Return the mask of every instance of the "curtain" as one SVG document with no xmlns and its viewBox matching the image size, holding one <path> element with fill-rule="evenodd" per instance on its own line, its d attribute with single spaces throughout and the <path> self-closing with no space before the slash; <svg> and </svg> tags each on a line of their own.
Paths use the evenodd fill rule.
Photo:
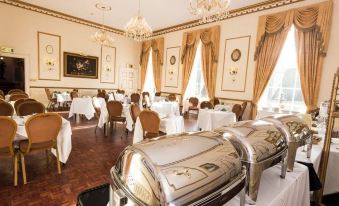
<svg viewBox="0 0 339 206">
<path fill-rule="evenodd" d="M 202 70 L 205 83 L 209 99 L 213 99 L 215 95 L 215 87 L 216 77 L 218 58 L 219 54 L 220 32 L 220 26 L 217 26 L 207 29 L 201 31 L 200 37 L 202 44 Z"/>
<path fill-rule="evenodd" d="M 183 34 L 182 49 L 181 62 L 183 65 L 183 72 L 182 91 L 182 96 L 184 96 L 189 80 L 189 79 L 192 69 L 197 48 L 199 40 L 199 35 L 200 31 L 194 31 L 192 32 L 187 32 Z"/>
<path fill-rule="evenodd" d="M 307 109 L 309 111 L 316 109 L 319 95 L 321 77 L 323 68 L 323 60 L 326 55 L 327 45 L 328 47 L 330 29 L 332 12 L 333 8 L 332 1 L 328 1 L 323 3 L 308 7 L 295 10 L 293 21 L 296 27 L 296 33 L 298 57 L 298 67 L 299 67 L 301 87 Z"/>
<path fill-rule="evenodd" d="M 144 41 L 146 42 L 142 42 L 140 58 L 139 62 L 140 66 L 141 74 L 141 87 L 143 91 L 145 79 L 147 70 L 147 66 L 149 58 L 149 54 L 151 46 L 151 42 L 149 41 Z"/>
<path fill-rule="evenodd" d="M 266 87 L 274 69 L 278 60 L 281 51 L 292 23 L 292 16 L 293 12 L 288 11 L 266 16 L 262 16 L 259 18 L 258 37 L 257 47 L 255 52 L 256 68 L 255 79 L 253 91 L 252 105 L 252 109 L 251 116 L 253 120 L 256 117 L 257 111 L 257 104 Z"/>
<path fill-rule="evenodd" d="M 157 38 L 159 39 L 155 39 L 151 40 L 152 54 L 152 58 L 153 70 L 155 84 L 156 90 L 158 92 L 162 91 L 161 90 L 161 78 L 163 62 L 164 46 L 164 38 Z"/>
</svg>

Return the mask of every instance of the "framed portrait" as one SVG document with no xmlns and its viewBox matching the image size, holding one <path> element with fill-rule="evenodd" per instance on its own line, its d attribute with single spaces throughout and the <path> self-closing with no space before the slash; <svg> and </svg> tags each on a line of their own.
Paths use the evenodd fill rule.
<svg viewBox="0 0 339 206">
<path fill-rule="evenodd" d="M 109 83 L 114 84 L 115 82 L 116 61 L 116 47 L 102 46 L 101 51 L 101 64 L 100 81 L 103 83 Z"/>
<path fill-rule="evenodd" d="M 60 59 L 61 53 L 61 36 L 53 34 L 43 32 L 39 32 L 37 33 L 38 45 L 38 79 L 41 80 L 49 80 L 60 81 L 61 79 L 61 57 Z"/>
<path fill-rule="evenodd" d="M 221 90 L 223 91 L 244 92 L 246 87 L 247 70 L 248 64 L 249 53 L 251 36 L 243 36 L 241 37 L 226 39 L 225 43 L 224 60 L 222 77 L 222 81 Z"/>
<path fill-rule="evenodd" d="M 166 59 L 165 78 L 165 87 L 170 87 L 177 88 L 178 86 L 179 73 L 180 59 L 180 48 L 179 46 L 177 47 L 173 47 L 167 48 L 166 53 Z"/>
<path fill-rule="evenodd" d="M 67 77 L 88 78 L 97 79 L 98 77 L 98 57 L 76 54 L 77 53 L 64 52 L 64 76 Z"/>
</svg>

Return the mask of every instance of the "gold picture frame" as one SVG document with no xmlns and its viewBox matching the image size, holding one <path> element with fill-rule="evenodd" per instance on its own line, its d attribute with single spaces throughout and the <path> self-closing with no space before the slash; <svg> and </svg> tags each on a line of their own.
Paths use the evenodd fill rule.
<svg viewBox="0 0 339 206">
<path fill-rule="evenodd" d="M 98 62 L 99 58 L 94 56 L 84 55 L 68 52 L 64 52 L 63 59 L 64 57 L 64 76 L 67 77 L 83 78 L 98 79 Z"/>
</svg>

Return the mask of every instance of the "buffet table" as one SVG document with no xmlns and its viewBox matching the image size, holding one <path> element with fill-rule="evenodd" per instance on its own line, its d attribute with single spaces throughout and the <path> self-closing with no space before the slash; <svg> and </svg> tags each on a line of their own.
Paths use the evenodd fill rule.
<svg viewBox="0 0 339 206">
<path fill-rule="evenodd" d="M 217 111 L 213 110 L 205 109 L 200 109 L 198 115 L 197 123 L 198 127 L 199 128 L 206 131 L 212 131 L 212 130 L 227 124 L 236 122 L 236 115 L 232 112 Z"/>
</svg>

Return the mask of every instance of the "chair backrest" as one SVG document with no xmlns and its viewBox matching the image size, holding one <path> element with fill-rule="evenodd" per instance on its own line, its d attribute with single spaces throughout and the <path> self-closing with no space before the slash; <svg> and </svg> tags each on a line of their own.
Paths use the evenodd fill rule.
<svg viewBox="0 0 339 206">
<path fill-rule="evenodd" d="M 23 90 L 19 89 L 12 89 L 7 93 L 10 95 L 13 93 L 25 93 Z"/>
<path fill-rule="evenodd" d="M 123 90 L 118 89 L 116 92 L 116 93 L 121 94 L 125 94 L 125 91 Z"/>
<path fill-rule="evenodd" d="M 106 97 L 106 94 L 105 93 L 101 91 L 101 93 L 100 91 L 97 95 L 97 97 L 104 98 Z"/>
<path fill-rule="evenodd" d="M 241 111 L 238 118 L 238 121 L 242 121 L 244 112 L 247 106 L 247 102 L 243 102 L 241 106 Z"/>
<path fill-rule="evenodd" d="M 121 102 L 117 101 L 109 101 L 106 105 L 108 112 L 110 117 L 120 117 L 122 114 L 123 106 Z"/>
<path fill-rule="evenodd" d="M 211 101 L 214 106 L 220 104 L 220 100 L 218 98 L 214 97 Z"/>
<path fill-rule="evenodd" d="M 174 94 L 169 94 L 168 96 L 168 100 L 171 101 L 176 101 L 176 95 Z"/>
<path fill-rule="evenodd" d="M 18 105 L 17 111 L 17 115 L 21 116 L 25 116 L 35 114 L 44 113 L 45 111 L 45 107 L 42 103 L 35 101 L 25 101 Z"/>
<path fill-rule="evenodd" d="M 139 106 L 140 105 L 135 104 L 131 104 L 130 111 L 133 122 L 134 123 L 135 123 L 140 114 L 141 110 Z"/>
<path fill-rule="evenodd" d="M 17 125 L 15 121 L 9 117 L 1 116 L 0 117 L 0 149 L 3 150 L 13 155 L 14 155 L 13 141 L 16 134 L 17 129 Z M 6 147 L 8 150 L 6 151 Z"/>
<path fill-rule="evenodd" d="M 146 96 L 150 96 L 149 92 L 145 91 L 146 92 L 142 92 L 142 95 L 144 99 L 145 97 Z"/>
<path fill-rule="evenodd" d="M 0 91 L 0 95 L 4 97 L 5 95 L 3 91 L 1 89 Z"/>
<path fill-rule="evenodd" d="M 202 103 L 201 101 L 200 108 L 203 109 L 208 108 L 209 109 L 213 109 L 213 106 L 211 102 L 207 101 L 203 101 Z"/>
<path fill-rule="evenodd" d="M 156 91 L 155 96 L 161 96 L 161 92 L 157 92 Z"/>
<path fill-rule="evenodd" d="M 14 109 L 10 103 L 2 101 L 0 101 L 0 116 L 12 116 L 14 112 Z"/>
<path fill-rule="evenodd" d="M 10 96 L 9 101 L 16 101 L 16 100 L 28 98 L 28 95 L 24 93 L 19 93 L 21 94 L 17 93 L 12 93 Z"/>
<path fill-rule="evenodd" d="M 62 119 L 59 114 L 53 113 L 44 113 L 42 114 L 37 114 L 29 118 L 26 123 L 25 126 L 28 138 L 29 143 L 26 152 L 29 152 L 31 145 L 31 144 L 38 143 L 51 143 L 51 147 L 56 141 L 56 139 L 58 135 L 62 125 Z"/>
<path fill-rule="evenodd" d="M 72 100 L 74 99 L 72 98 L 76 98 L 80 96 L 79 95 L 77 91 L 72 91 L 70 94 Z"/>
<path fill-rule="evenodd" d="M 234 112 L 236 116 L 237 121 L 241 113 L 242 107 L 240 104 L 234 104 L 232 110 L 233 114 Z"/>
<path fill-rule="evenodd" d="M 190 97 L 189 99 L 189 103 L 191 103 L 193 107 L 197 107 L 199 103 L 199 99 L 196 97 Z"/>
<path fill-rule="evenodd" d="M 49 88 L 45 88 L 45 92 L 48 99 L 49 100 L 51 100 L 53 96 L 51 90 Z"/>
<path fill-rule="evenodd" d="M 132 93 L 131 96 L 131 102 L 134 103 L 139 104 L 140 98 L 140 94 L 136 93 Z"/>
<path fill-rule="evenodd" d="M 160 123 L 160 119 L 157 113 L 153 111 L 149 110 L 144 110 L 140 113 L 139 117 L 144 133 L 159 133 Z"/>
<path fill-rule="evenodd" d="M 26 99 L 20 99 L 14 102 L 14 108 L 17 113 L 18 113 L 18 106 L 24 102 L 33 102 L 31 101 L 36 102 L 36 100 L 34 99 L 28 98 L 24 98 Z"/>
</svg>

